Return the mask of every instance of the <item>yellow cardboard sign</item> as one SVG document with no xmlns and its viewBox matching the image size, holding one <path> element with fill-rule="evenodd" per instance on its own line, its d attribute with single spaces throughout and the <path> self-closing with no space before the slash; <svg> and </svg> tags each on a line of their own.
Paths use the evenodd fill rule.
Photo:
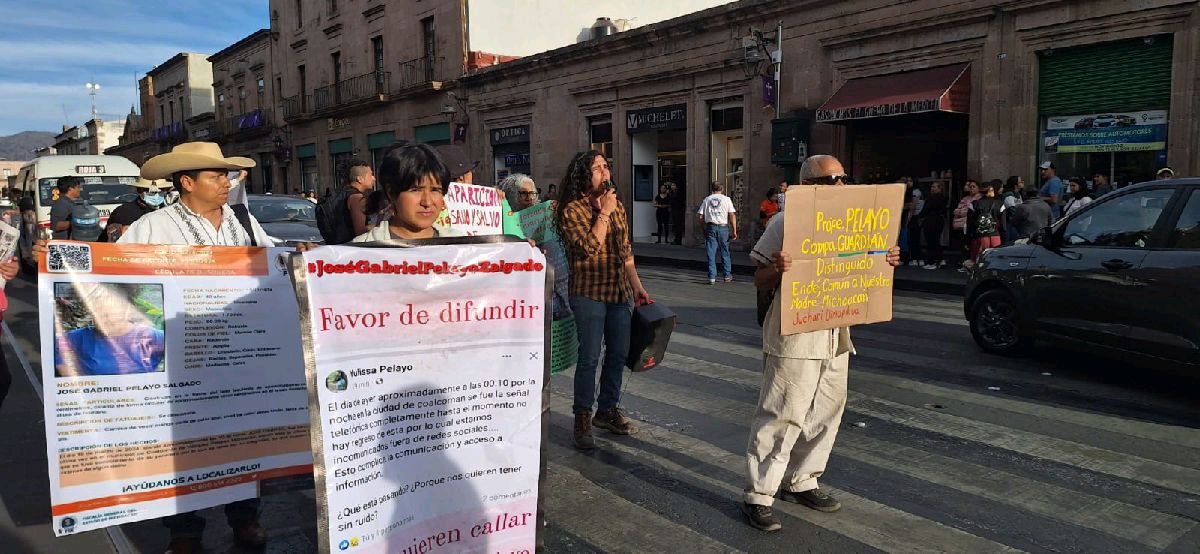
<svg viewBox="0 0 1200 554">
<path fill-rule="evenodd" d="M 792 186 L 787 190 L 783 249 L 792 256 L 792 268 L 784 274 L 780 291 L 781 334 L 786 335 L 890 320 L 892 316 L 892 287 L 895 269 L 885 259 L 887 250 L 897 244 L 901 224 L 904 184 L 829 186 Z"/>
</svg>

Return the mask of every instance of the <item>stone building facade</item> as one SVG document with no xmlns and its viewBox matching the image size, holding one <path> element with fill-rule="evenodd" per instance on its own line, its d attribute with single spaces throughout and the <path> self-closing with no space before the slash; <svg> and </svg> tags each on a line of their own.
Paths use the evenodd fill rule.
<svg viewBox="0 0 1200 554">
<path fill-rule="evenodd" d="M 925 186 L 936 177 L 957 187 L 964 177 L 991 179 L 1019 175 L 1035 187 L 1037 163 L 1051 160 L 1073 176 L 1102 171 L 1121 184 L 1149 179 L 1156 167 L 1169 164 L 1180 175 L 1200 173 L 1200 127 L 1194 123 L 1200 115 L 1200 6 L 1196 0 L 1156 0 L 1133 3 L 1116 0 L 917 1 L 849 0 L 845 2 L 743 0 L 585 43 L 572 45 L 480 70 L 461 79 L 459 96 L 468 98 L 469 151 L 493 170 L 477 172 L 477 181 L 494 182 L 516 163 L 523 163 L 544 191 L 561 178 L 573 153 L 593 146 L 611 154 L 616 184 L 631 213 L 635 238 L 647 239 L 655 228 L 651 196 L 667 180 L 684 186 L 691 213 L 715 180 L 723 182 L 741 212 L 742 250 L 756 237 L 758 202 L 782 179 L 792 180 L 804 154 L 836 154 L 861 182 L 915 176 Z M 767 78 L 776 25 L 782 25 L 781 75 L 777 90 Z M 687 214 L 688 240 L 699 241 L 696 217 Z"/>
<path fill-rule="evenodd" d="M 193 140 L 211 140 L 211 125 L 214 109 L 213 76 L 212 65 L 204 54 L 181 52 L 151 70 L 139 81 L 141 114 L 131 114 L 126 120 L 126 128 L 117 146 L 109 148 L 106 153 L 120 155 L 140 165 L 153 156 L 168 151 L 177 144 Z"/>
<path fill-rule="evenodd" d="M 232 45 L 208 57 L 213 69 L 213 91 L 216 103 L 213 115 L 207 126 L 208 139 L 220 143 L 225 155 L 247 157 L 256 160 L 257 166 L 248 171 L 247 190 L 252 193 L 275 192 L 275 183 L 283 183 L 279 161 L 286 160 L 287 150 L 283 146 L 283 134 L 278 128 L 281 123 L 274 108 L 279 100 L 274 84 L 271 55 L 272 47 L 271 32 L 267 29 L 260 29 Z"/>
<path fill-rule="evenodd" d="M 328 2 L 271 0 L 273 46 L 272 69 L 279 100 L 276 113 L 286 125 L 284 146 L 288 151 L 285 185 L 276 191 L 294 193 L 311 190 L 321 194 L 338 186 L 338 168 L 353 158 L 368 160 L 376 167 L 385 147 L 399 139 L 448 144 L 452 138 L 456 103 L 447 95 L 463 72 L 467 55 L 462 2 L 404 0 L 385 2 Z"/>
<path fill-rule="evenodd" d="M 122 134 L 126 122 L 122 120 L 108 121 L 97 119 L 91 119 L 83 124 L 66 128 L 56 136 L 54 147 L 56 155 L 96 155 L 104 153 L 107 149 L 118 144 L 119 138 Z"/>
</svg>

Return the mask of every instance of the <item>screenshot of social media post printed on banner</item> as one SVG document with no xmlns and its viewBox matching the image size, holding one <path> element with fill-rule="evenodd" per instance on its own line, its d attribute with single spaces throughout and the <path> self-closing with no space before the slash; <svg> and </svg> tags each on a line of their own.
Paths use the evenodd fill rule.
<svg viewBox="0 0 1200 554">
<path fill-rule="evenodd" d="M 467 244 L 402 248 L 320 247 L 294 260 L 307 351 L 321 549 L 336 552 L 353 547 L 355 552 L 425 552 L 437 548 L 476 552 L 533 550 L 536 529 L 542 388 L 546 370 L 547 277 L 545 256 L 526 242 Z"/>
</svg>

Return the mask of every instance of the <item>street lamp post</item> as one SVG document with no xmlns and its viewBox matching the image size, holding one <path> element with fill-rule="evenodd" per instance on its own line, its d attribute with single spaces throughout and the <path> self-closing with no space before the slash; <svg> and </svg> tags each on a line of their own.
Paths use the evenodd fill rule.
<svg viewBox="0 0 1200 554">
<path fill-rule="evenodd" d="M 89 90 L 89 94 L 91 97 L 91 115 L 93 120 L 97 119 L 98 115 L 96 107 L 96 95 L 101 87 L 98 83 L 89 82 L 84 85 Z"/>
</svg>

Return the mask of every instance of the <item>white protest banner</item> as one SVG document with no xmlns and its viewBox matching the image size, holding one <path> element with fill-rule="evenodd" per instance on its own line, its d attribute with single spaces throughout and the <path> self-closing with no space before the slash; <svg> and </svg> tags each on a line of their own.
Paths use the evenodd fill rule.
<svg viewBox="0 0 1200 554">
<path fill-rule="evenodd" d="M 289 315 L 298 313 L 283 259 L 291 249 L 133 245 L 53 241 L 40 263 L 39 302 L 46 436 L 53 528 L 58 536 L 200 509 L 258 496 L 260 483 L 268 478 L 312 474 L 299 324 Z"/>
<path fill-rule="evenodd" d="M 434 225 L 441 227 L 450 227 L 463 232 L 469 236 L 498 235 L 503 233 L 503 209 L 502 204 L 503 194 L 498 188 L 454 182 L 450 184 L 444 196 L 446 208 Z"/>
<path fill-rule="evenodd" d="M 534 552 L 546 330 L 545 257 L 526 242 L 484 242 L 480 239 L 457 238 L 435 241 L 449 244 L 396 248 L 336 246 L 315 248 L 292 261 L 304 328 L 318 506 L 318 531 L 321 552 L 390 553 L 441 550 L 459 552 Z"/>
</svg>

